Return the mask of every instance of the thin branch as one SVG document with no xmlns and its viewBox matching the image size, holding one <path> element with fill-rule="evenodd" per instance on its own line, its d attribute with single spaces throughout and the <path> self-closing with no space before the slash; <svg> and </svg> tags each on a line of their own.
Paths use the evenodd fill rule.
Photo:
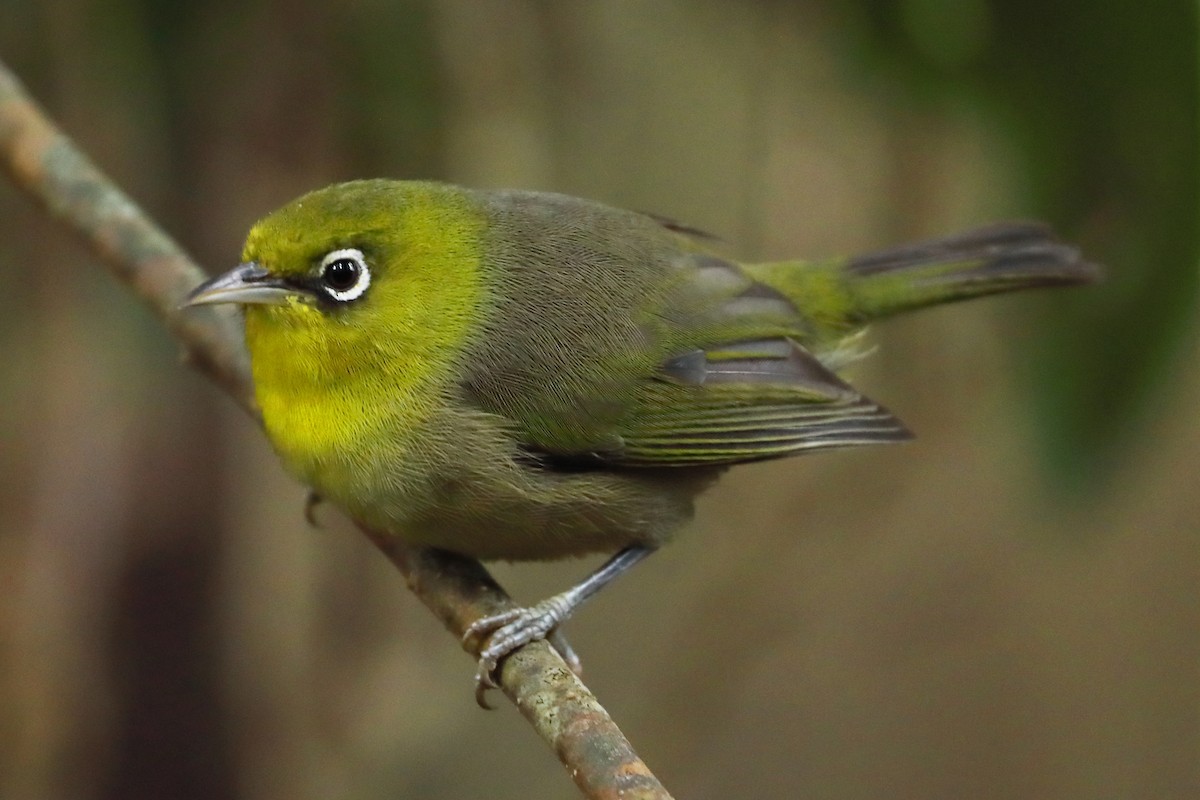
<svg viewBox="0 0 1200 800">
<path fill-rule="evenodd" d="M 33 102 L 13 74 L 0 61 L 0 167 L 53 216 L 81 236 L 117 278 L 135 292 L 164 323 L 171 335 L 183 346 L 187 359 L 257 418 L 248 366 L 236 318 L 230 314 L 182 312 L 177 308 L 185 294 L 205 276 L 201 269 L 59 131 Z M 540 641 L 508 657 L 500 677 L 501 688 L 554 751 L 587 798 L 661 799 L 670 797 L 588 689 L 548 645 Z M 472 621 L 514 606 L 510 599 L 478 561 L 406 547 L 390 535 L 359 527 L 402 573 L 411 591 L 459 638 Z"/>
<path fill-rule="evenodd" d="M 166 325 L 171 334 L 184 346 L 187 359 L 226 390 L 242 407 L 256 414 L 246 358 L 232 314 L 180 314 L 176 309 L 189 289 L 205 276 L 201 269 L 50 122 L 28 95 L 12 73 L 0 61 L 0 165 L 16 183 L 42 205 L 45 210 L 83 237 L 86 244 L 103 259 L 115 276 L 140 296 Z"/>
</svg>

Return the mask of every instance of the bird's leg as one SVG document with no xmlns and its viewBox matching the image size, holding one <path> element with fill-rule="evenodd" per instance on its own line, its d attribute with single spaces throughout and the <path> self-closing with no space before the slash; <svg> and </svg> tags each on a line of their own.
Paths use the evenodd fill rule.
<svg viewBox="0 0 1200 800">
<path fill-rule="evenodd" d="M 323 502 L 323 498 L 316 491 L 310 490 L 307 495 L 304 508 L 304 516 L 309 525 L 314 528 L 319 528 L 320 524 L 316 518 L 316 508 Z"/>
<path fill-rule="evenodd" d="M 558 653 L 576 675 L 582 675 L 582 665 L 581 660 L 576 652 L 560 629 L 555 628 L 547 634 L 546 640 Z"/>
<path fill-rule="evenodd" d="M 653 552 L 654 548 L 643 545 L 632 545 L 621 550 L 581 582 L 569 589 L 529 607 L 521 607 L 475 621 L 467 629 L 463 637 L 464 642 L 486 638 L 486 644 L 480 649 L 476 685 L 476 698 L 481 706 L 488 708 L 485 697 L 486 690 L 497 686 L 495 675 L 500 661 L 529 642 L 548 638 L 550 642 L 576 673 L 580 668 L 579 659 L 558 632 L 558 628 L 584 601 Z"/>
</svg>

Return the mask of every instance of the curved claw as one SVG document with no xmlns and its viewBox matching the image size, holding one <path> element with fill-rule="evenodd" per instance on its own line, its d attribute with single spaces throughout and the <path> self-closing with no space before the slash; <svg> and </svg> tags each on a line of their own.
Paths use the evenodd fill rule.
<svg viewBox="0 0 1200 800">
<path fill-rule="evenodd" d="M 477 704 L 486 709 L 492 708 L 486 700 L 486 691 L 499 687 L 496 677 L 500 662 L 517 650 L 534 641 L 550 638 L 551 643 L 573 670 L 578 672 L 580 667 L 578 656 L 556 629 L 565 616 L 563 606 L 552 599 L 531 607 L 520 607 L 477 620 L 465 630 L 462 641 L 469 646 L 471 640 L 487 638 L 486 644 L 479 650 L 478 668 L 475 676 Z"/>
<path fill-rule="evenodd" d="M 500 688 L 493 675 L 496 665 L 485 666 L 481 658 L 475 677 L 475 698 L 478 705 L 485 710 L 493 710 L 494 708 L 487 700 L 487 690 Z"/>
<path fill-rule="evenodd" d="M 478 667 L 475 678 L 477 703 L 484 708 L 491 708 L 486 701 L 486 690 L 497 687 L 496 674 L 502 660 L 528 643 L 545 638 L 577 675 L 581 672 L 581 661 L 557 629 L 579 605 L 614 579 L 653 552 L 653 548 L 643 544 L 629 545 L 613 556 L 584 580 L 570 589 L 528 608 L 516 608 L 477 620 L 468 626 L 463 636 L 464 646 L 471 651 L 473 640 L 487 638 L 486 644 L 478 651 Z"/>
</svg>

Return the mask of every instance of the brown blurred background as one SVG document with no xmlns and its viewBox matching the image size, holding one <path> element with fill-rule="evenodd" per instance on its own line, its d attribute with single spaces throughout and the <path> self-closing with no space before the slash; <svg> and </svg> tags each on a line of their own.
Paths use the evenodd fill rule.
<svg viewBox="0 0 1200 800">
<path fill-rule="evenodd" d="M 0 5 L 0 54 L 89 153 L 213 272 L 233 265 L 250 222 L 300 192 L 352 176 L 436 177 L 472 185 L 553 189 L 668 215 L 722 234 L 733 253 L 758 258 L 855 252 L 1004 217 L 1043 217 L 1110 269 L 1101 289 L 999 299 L 932 311 L 876 328 L 880 351 L 852 377 L 918 431 L 916 443 L 739 468 L 705 499 L 689 534 L 601 596 L 567 627 L 595 691 L 678 798 L 1179 798 L 1200 796 L 1200 431 L 1197 327 L 1197 6 L 1181 0 L 1138 6 L 1113 0 L 894 0 L 540 2 L 247 0 L 4 0 Z M 181 366 L 166 334 L 80 247 L 6 184 L 0 189 L 0 798 L 516 798 L 573 796 L 561 768 L 510 707 L 483 714 L 471 699 L 472 664 L 371 546 L 328 507 L 314 531 L 302 519 L 304 490 L 284 476 L 261 436 L 215 389 Z M 591 563 L 497 568 L 518 599 L 533 600 L 578 579 Z"/>
</svg>

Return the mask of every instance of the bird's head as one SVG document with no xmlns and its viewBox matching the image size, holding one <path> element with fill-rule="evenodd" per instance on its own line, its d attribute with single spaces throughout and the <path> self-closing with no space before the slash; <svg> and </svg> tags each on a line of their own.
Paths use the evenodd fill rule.
<svg viewBox="0 0 1200 800">
<path fill-rule="evenodd" d="M 437 360 L 458 349 L 478 321 L 484 294 L 480 271 L 484 216 L 461 189 L 436 183 L 370 180 L 333 185 L 300 197 L 259 221 L 248 234 L 241 265 L 200 285 L 187 296 L 185 306 L 231 303 L 245 307 L 248 345 L 258 374 L 262 359 L 301 363 L 304 369 L 334 377 L 360 368 L 403 367 L 407 362 Z"/>
</svg>

